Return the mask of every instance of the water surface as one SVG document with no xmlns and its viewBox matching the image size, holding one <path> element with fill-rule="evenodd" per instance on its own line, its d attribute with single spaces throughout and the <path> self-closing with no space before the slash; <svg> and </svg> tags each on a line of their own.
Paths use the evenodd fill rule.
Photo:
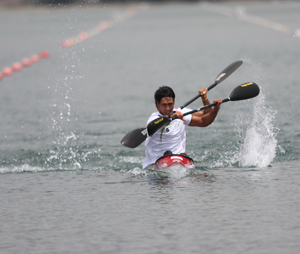
<svg viewBox="0 0 300 254">
<path fill-rule="evenodd" d="M 298 2 L 275 2 L 251 3 L 234 2 L 215 4 L 202 3 L 157 5 L 104 5 L 88 7 L 0 9 L 1 52 L 1 69 L 45 49 L 50 53 L 50 57 L 1 80 L 0 109 L 2 115 L 0 142 L 1 253 L 249 253 L 298 253 L 300 249 L 299 184 L 299 137 L 298 80 L 300 39 L 297 35 L 300 6 Z M 200 88 L 208 87 L 225 67 L 237 60 L 244 60 L 243 65 L 231 76 L 209 92 L 209 99 L 226 98 L 237 85 L 251 81 L 255 82 L 262 88 L 259 97 L 251 100 L 224 104 L 215 122 L 207 128 L 187 128 L 187 151 L 195 160 L 197 169 L 168 173 L 143 170 L 144 149 L 143 144 L 135 149 L 124 148 L 119 142 L 126 133 L 136 128 L 144 127 L 149 116 L 155 110 L 153 92 L 161 85 L 171 86 L 176 92 L 176 105 L 180 106 L 195 96 Z M 60 47 L 65 40 L 74 42 L 70 48 Z M 274 24 L 282 25 L 290 30 L 276 30 Z M 194 109 L 202 105 L 197 101 L 189 106 Z"/>
</svg>

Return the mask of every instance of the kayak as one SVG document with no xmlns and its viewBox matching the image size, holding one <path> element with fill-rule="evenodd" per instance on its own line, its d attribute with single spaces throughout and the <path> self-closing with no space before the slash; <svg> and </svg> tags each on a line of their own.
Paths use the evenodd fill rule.
<svg viewBox="0 0 300 254">
<path fill-rule="evenodd" d="M 171 167 L 177 165 L 181 166 L 185 168 L 194 168 L 195 166 L 195 165 L 192 159 L 186 155 L 180 154 L 170 154 L 172 155 L 167 155 L 163 156 L 158 159 L 157 160 L 154 165 L 154 169 L 163 169 Z"/>
</svg>

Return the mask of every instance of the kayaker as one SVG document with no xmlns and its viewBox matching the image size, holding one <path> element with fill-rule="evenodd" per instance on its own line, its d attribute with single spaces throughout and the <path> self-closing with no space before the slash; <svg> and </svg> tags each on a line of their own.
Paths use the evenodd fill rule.
<svg viewBox="0 0 300 254">
<path fill-rule="evenodd" d="M 143 168 L 153 165 L 159 157 L 168 154 L 178 154 L 185 153 L 186 141 L 186 135 L 185 126 L 205 127 L 211 124 L 215 119 L 220 108 L 222 101 L 221 99 L 212 101 L 218 104 L 212 108 L 209 108 L 183 117 L 183 113 L 191 111 L 191 109 L 186 108 L 174 110 L 175 100 L 175 94 L 172 88 L 166 86 L 162 86 L 155 92 L 154 96 L 157 112 L 152 113 L 146 124 L 163 115 L 164 116 L 178 117 L 178 119 L 172 121 L 152 135 L 151 137 L 147 136 L 145 144 L 145 151 L 146 157 L 143 163 Z M 207 94 L 207 89 L 205 88 L 200 90 L 203 105 L 209 105 L 210 103 Z"/>
</svg>

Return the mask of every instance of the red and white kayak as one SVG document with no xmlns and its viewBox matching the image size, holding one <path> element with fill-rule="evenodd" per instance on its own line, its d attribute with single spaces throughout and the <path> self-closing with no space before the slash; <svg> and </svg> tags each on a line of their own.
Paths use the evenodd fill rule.
<svg viewBox="0 0 300 254">
<path fill-rule="evenodd" d="M 179 154 L 171 154 L 173 155 L 168 155 L 160 157 L 155 163 L 154 165 L 154 169 L 163 169 L 168 168 L 173 166 L 178 165 L 182 166 L 186 168 L 194 168 L 195 166 L 195 165 L 192 159 L 189 157 L 185 155 Z"/>
</svg>

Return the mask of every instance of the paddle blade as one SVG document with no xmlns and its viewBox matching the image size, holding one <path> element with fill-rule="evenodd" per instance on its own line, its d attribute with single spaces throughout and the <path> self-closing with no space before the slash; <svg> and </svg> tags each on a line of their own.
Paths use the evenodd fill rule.
<svg viewBox="0 0 300 254">
<path fill-rule="evenodd" d="M 238 68 L 242 65 L 243 61 L 239 60 L 241 61 L 236 61 L 231 64 L 224 69 L 217 77 L 215 81 L 214 85 L 216 85 L 221 82 L 228 77 Z"/>
<path fill-rule="evenodd" d="M 158 130 L 164 126 L 171 121 L 170 120 L 168 117 L 164 116 L 157 118 L 150 122 L 147 126 L 147 131 L 149 136 L 151 136 Z"/>
<path fill-rule="evenodd" d="M 260 89 L 257 84 L 253 82 L 248 82 L 250 83 L 245 83 L 235 88 L 231 93 L 229 97 L 231 101 L 236 101 L 248 99 L 252 98 L 258 95 L 260 91 Z"/>
<path fill-rule="evenodd" d="M 147 137 L 147 129 L 145 128 L 139 128 L 132 131 L 125 135 L 123 139 L 121 140 L 121 144 L 125 146 L 130 148 L 134 148 L 138 146 L 142 143 L 144 142 Z"/>
</svg>

